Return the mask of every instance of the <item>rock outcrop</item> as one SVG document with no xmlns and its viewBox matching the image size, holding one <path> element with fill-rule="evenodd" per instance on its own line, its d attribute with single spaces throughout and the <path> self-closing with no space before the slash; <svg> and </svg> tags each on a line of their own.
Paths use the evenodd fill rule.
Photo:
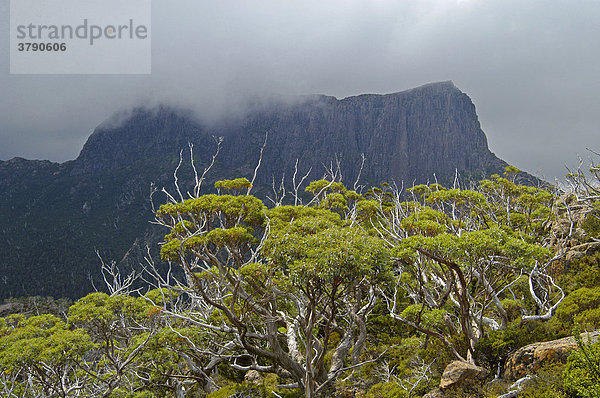
<svg viewBox="0 0 600 398">
<path fill-rule="evenodd" d="M 457 389 L 462 389 L 480 385 L 485 379 L 489 373 L 486 369 L 467 362 L 459 361 L 454 361 L 447 365 L 442 375 L 439 386 L 426 394 L 422 398 L 443 398 L 448 395 L 447 392 L 451 392 Z"/>
<path fill-rule="evenodd" d="M 244 381 L 248 383 L 257 384 L 261 384 L 264 379 L 264 378 L 258 371 L 254 370 L 248 370 L 244 376 Z"/>
<path fill-rule="evenodd" d="M 596 209 L 591 205 L 592 201 L 587 202 L 577 200 L 572 194 L 563 194 L 559 200 L 561 204 L 564 204 L 564 209 L 559 213 L 557 218 L 550 223 L 553 238 L 550 242 L 551 246 L 562 240 L 566 240 L 565 251 L 565 259 L 567 263 L 600 250 L 600 242 L 591 240 L 585 229 L 585 225 L 587 220 L 594 217 Z M 568 207 L 572 210 L 567 211 Z"/>
<path fill-rule="evenodd" d="M 545 364 L 554 363 L 565 363 L 570 353 L 577 348 L 577 342 L 573 336 L 551 341 L 534 343 L 523 347 L 519 349 L 507 359 L 504 372 L 504 378 L 508 380 L 517 380 L 529 374 L 533 374 Z M 600 335 L 600 331 L 583 334 L 584 341 L 588 341 L 588 337 L 592 341 L 597 341 Z"/>
<path fill-rule="evenodd" d="M 435 388 L 422 397 L 423 398 L 444 398 L 444 394 L 442 390 L 439 388 Z"/>
<path fill-rule="evenodd" d="M 445 369 L 441 378 L 439 388 L 442 390 L 446 390 L 450 388 L 457 388 L 469 383 L 477 383 L 483 381 L 489 373 L 486 369 L 467 362 L 459 361 L 452 361 Z"/>
</svg>

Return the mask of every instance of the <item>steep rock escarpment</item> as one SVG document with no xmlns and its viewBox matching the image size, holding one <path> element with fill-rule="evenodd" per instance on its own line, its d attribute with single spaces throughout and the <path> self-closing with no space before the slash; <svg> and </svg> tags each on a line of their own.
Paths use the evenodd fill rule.
<svg viewBox="0 0 600 398">
<path fill-rule="evenodd" d="M 393 181 L 424 182 L 433 178 L 434 172 L 441 183 L 451 181 L 457 169 L 464 177 L 478 177 L 503 170 L 507 164 L 496 157 L 488 148 L 486 137 L 481 129 L 472 101 L 449 81 L 428 85 L 404 92 L 384 95 L 361 95 L 340 100 L 325 96 L 312 96 L 294 103 L 271 104 L 236 121 L 208 127 L 194 120 L 191 115 L 163 107 L 152 110 L 136 110 L 119 126 L 100 126 L 88 140 L 74 166 L 74 173 L 87 173 L 122 167 L 142 159 L 171 156 L 190 142 L 194 143 L 199 158 L 210 156 L 214 142 L 211 136 L 224 136 L 223 151 L 219 160 L 225 170 L 249 170 L 255 164 L 265 133 L 269 135 L 259 182 L 269 183 L 273 176 L 279 177 L 285 172 L 288 176 L 297 159 L 304 170 L 313 169 L 315 178 L 323 174 L 323 165 L 329 165 L 333 159 L 340 159 L 343 175 L 349 180 L 355 178 L 360 168 L 362 153 L 366 159 L 362 176 L 365 182 L 376 184 Z"/>
</svg>

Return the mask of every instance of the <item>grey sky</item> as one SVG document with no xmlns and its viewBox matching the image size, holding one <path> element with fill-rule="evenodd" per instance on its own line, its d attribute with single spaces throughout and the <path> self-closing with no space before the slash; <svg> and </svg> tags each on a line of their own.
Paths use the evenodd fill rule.
<svg viewBox="0 0 600 398">
<path fill-rule="evenodd" d="M 564 164 L 575 165 L 577 153 L 588 158 L 587 147 L 600 151 L 600 22 L 600 1 L 461 0 L 401 1 L 369 0 L 360 1 L 338 0 L 298 1 L 267 0 L 241 1 L 152 0 L 152 76 L 89 75 L 55 76 L 9 75 L 9 0 L 0 1 L 0 159 L 6 160 L 15 156 L 62 161 L 75 158 L 93 128 L 114 112 L 138 104 L 170 103 L 191 107 L 207 118 L 225 114 L 250 96 L 280 94 L 328 94 L 339 98 L 364 93 L 386 93 L 399 91 L 435 81 L 451 80 L 473 99 L 493 153 L 518 167 L 548 178 L 565 174 Z"/>
</svg>

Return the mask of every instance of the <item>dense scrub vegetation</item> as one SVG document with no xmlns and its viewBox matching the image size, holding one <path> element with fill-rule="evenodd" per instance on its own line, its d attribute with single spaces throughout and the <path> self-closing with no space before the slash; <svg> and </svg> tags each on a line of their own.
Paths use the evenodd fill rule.
<svg viewBox="0 0 600 398">
<path fill-rule="evenodd" d="M 61 397 L 84 396 L 127 397 L 241 396 L 310 397 L 317 396 L 420 397 L 436 386 L 446 365 L 454 359 L 480 365 L 498 374 L 507 356 L 528 343 L 570 335 L 575 328 L 591 330 L 600 327 L 600 256 L 591 254 L 598 244 L 600 204 L 595 186 L 579 175 L 570 176 L 574 187 L 569 195 L 516 183 L 517 170 L 509 167 L 503 176 L 496 175 L 466 189 L 457 182 L 450 189 L 437 184 L 421 185 L 405 190 L 387 185 L 361 193 L 358 186 L 348 190 L 334 174 L 307 186 L 308 200 L 299 194 L 296 182 L 292 193 L 294 205 L 286 205 L 282 190 L 269 207 L 251 193 L 252 183 L 246 179 L 226 180 L 215 183 L 216 194 L 200 195 L 203 174 L 185 199 L 178 185 L 166 203 L 155 209 L 155 222 L 166 228 L 160 256 L 170 266 L 165 270 L 148 257 L 142 274 L 126 276 L 110 265 L 102 265 L 109 293 L 92 293 L 69 306 L 47 304 L 48 311 L 18 311 L 0 319 L 0 395 L 10 397 Z M 579 339 L 580 350 L 571 355 L 567 364 L 543 369 L 521 396 L 598 397 L 600 345 Z M 501 389 L 496 382 L 466 391 L 453 391 L 456 396 L 496 396 Z M 142 280 L 149 289 L 135 289 L 135 279 Z"/>
</svg>

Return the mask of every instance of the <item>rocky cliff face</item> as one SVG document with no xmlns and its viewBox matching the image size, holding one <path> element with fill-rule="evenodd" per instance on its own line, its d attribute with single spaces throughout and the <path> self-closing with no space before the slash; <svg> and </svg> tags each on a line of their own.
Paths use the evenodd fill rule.
<svg viewBox="0 0 600 398">
<path fill-rule="evenodd" d="M 366 157 L 361 182 L 367 185 L 377 185 L 383 182 L 421 183 L 433 179 L 434 173 L 440 183 L 449 183 L 457 170 L 465 178 L 477 178 L 502 171 L 507 164 L 490 152 L 471 100 L 449 81 L 428 85 L 404 92 L 385 95 L 363 95 L 340 100 L 325 96 L 310 96 L 298 101 L 275 103 L 250 112 L 244 117 L 216 125 L 208 126 L 194 119 L 190 113 L 163 107 L 151 110 L 136 110 L 101 125 L 89 138 L 77 159 L 62 164 L 16 159 L 0 163 L 0 298 L 27 295 L 44 295 L 80 297 L 92 288 L 91 281 L 101 287 L 96 249 L 106 258 L 136 265 L 147 242 L 155 248 L 162 232 L 150 227 L 151 207 L 148 199 L 151 181 L 160 186 L 171 187 L 173 171 L 177 164 L 180 150 L 194 143 L 196 164 L 200 168 L 210 160 L 215 148 L 214 136 L 224 136 L 222 151 L 211 174 L 212 180 L 252 175 L 266 132 L 268 138 L 255 192 L 260 195 L 269 192 L 272 179 L 290 178 L 297 159 L 302 174 L 312 168 L 310 179 L 322 178 L 324 167 L 337 158 L 341 160 L 342 173 L 347 182 L 353 182 L 359 172 L 362 153 Z M 189 168 L 181 171 L 182 181 L 190 178 Z"/>
<path fill-rule="evenodd" d="M 299 107 L 271 116 L 270 125 L 265 126 L 265 116 L 260 115 L 245 130 L 253 130 L 266 127 L 272 132 L 274 144 L 272 154 L 288 167 L 296 158 L 305 159 L 309 165 L 318 170 L 321 163 L 329 161 L 334 153 L 341 154 L 344 176 L 352 180 L 358 172 L 361 152 L 365 154 L 366 161 L 363 175 L 366 181 L 376 184 L 386 181 L 424 182 L 436 173 L 439 179 L 447 180 L 453 176 L 456 169 L 468 176 L 477 173 L 497 171 L 506 165 L 488 150 L 486 138 L 480 127 L 474 106 L 468 96 L 461 92 L 450 82 L 426 86 L 401 93 L 386 95 L 363 95 L 338 101 L 332 98 L 318 98 Z M 275 168 L 266 172 L 276 173 Z"/>
<path fill-rule="evenodd" d="M 323 173 L 323 164 L 329 164 L 337 156 L 341 161 L 343 175 L 349 179 L 355 178 L 360 167 L 362 153 L 366 159 L 363 174 L 364 181 L 373 184 L 393 181 L 424 182 L 436 175 L 442 182 L 453 178 L 456 169 L 466 177 L 479 176 L 503 170 L 506 164 L 489 151 L 485 135 L 481 129 L 474 106 L 469 97 L 454 86 L 451 81 L 428 85 L 404 92 L 385 95 L 362 95 L 341 100 L 324 96 L 312 96 L 293 104 L 272 104 L 269 108 L 256 111 L 239 121 L 207 128 L 187 115 L 165 108 L 148 111 L 136 110 L 122 125 L 115 127 L 99 127 L 88 140 L 74 166 L 74 173 L 86 173 L 126 166 L 142 158 L 169 156 L 186 147 L 188 142 L 194 143 L 199 155 L 209 156 L 212 149 L 212 135 L 226 136 L 220 161 L 226 170 L 245 169 L 255 162 L 265 133 L 270 133 L 264 155 L 264 165 L 259 178 L 266 183 L 292 169 L 296 159 L 305 170 L 313 168 L 315 177 Z"/>
</svg>

